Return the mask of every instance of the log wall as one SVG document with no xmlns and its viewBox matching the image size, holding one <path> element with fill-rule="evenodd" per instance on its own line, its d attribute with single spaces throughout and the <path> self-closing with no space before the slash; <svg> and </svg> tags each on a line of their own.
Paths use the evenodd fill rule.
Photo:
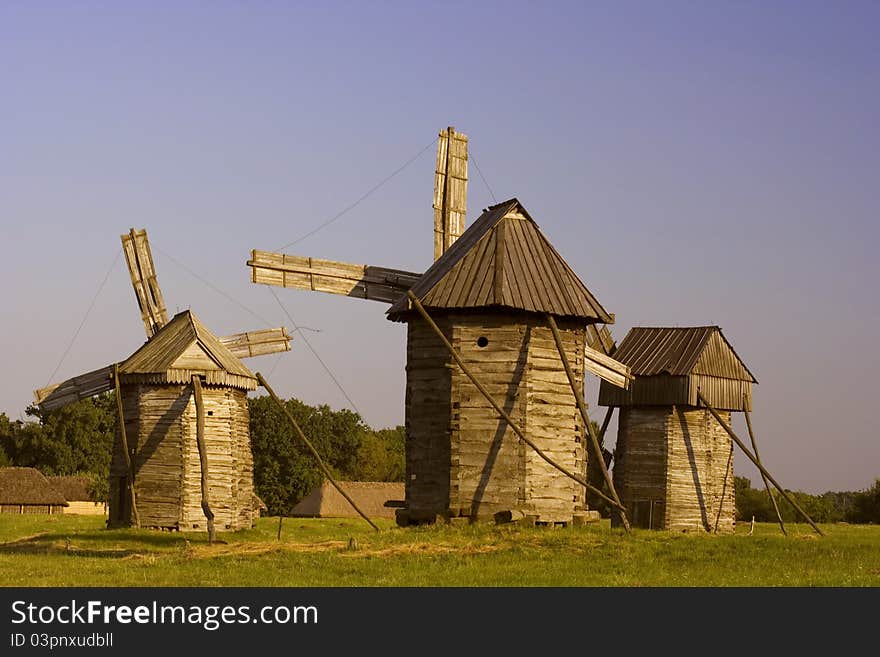
<svg viewBox="0 0 880 657">
<path fill-rule="evenodd" d="M 467 516 L 476 519 L 490 519 L 498 511 L 519 511 L 545 522 L 570 522 L 575 511 L 585 510 L 583 488 L 541 459 L 516 436 L 457 365 L 436 335 L 418 318 L 409 321 L 406 400 L 407 458 L 406 500 L 411 520 L 430 519 L 432 515 Z M 435 314 L 434 318 L 470 370 L 511 417 L 548 455 L 568 469 L 586 476 L 585 430 L 551 333 L 542 318 L 526 315 L 470 313 Z M 582 325 L 560 321 L 560 331 L 579 386 L 583 384 L 585 331 Z"/>
<path fill-rule="evenodd" d="M 615 451 L 614 480 L 616 488 L 635 526 L 682 531 L 707 531 L 732 532 L 735 526 L 732 443 L 724 430 L 706 409 L 680 406 L 672 407 L 621 408 L 617 444 Z M 729 422 L 731 413 L 722 411 L 721 415 Z"/>
<path fill-rule="evenodd" d="M 204 531 L 206 522 L 201 506 L 200 464 L 196 439 L 196 410 L 191 386 L 176 385 L 154 386 L 137 384 L 123 387 L 123 407 L 128 442 L 134 453 L 136 499 L 141 526 Z M 220 386 L 204 386 L 203 391 L 205 406 L 205 436 L 209 470 L 210 498 L 217 531 L 251 528 L 253 519 L 253 461 L 249 437 L 247 404 L 245 391 Z M 126 472 L 120 438 L 116 439 L 111 467 L 110 498 L 110 522 L 112 526 L 124 526 L 132 523 L 129 497 L 125 488 Z"/>
</svg>

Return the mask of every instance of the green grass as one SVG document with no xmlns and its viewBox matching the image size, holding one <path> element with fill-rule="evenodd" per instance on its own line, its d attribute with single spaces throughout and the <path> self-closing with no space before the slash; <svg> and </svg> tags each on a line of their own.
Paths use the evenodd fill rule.
<svg viewBox="0 0 880 657">
<path fill-rule="evenodd" d="M 399 529 L 386 520 L 378 534 L 360 520 L 285 519 L 281 541 L 276 540 L 277 518 L 261 518 L 254 530 L 218 535 L 221 541 L 211 547 L 205 534 L 105 529 L 103 518 L 84 516 L 0 516 L 0 586 L 588 586 L 593 587 L 698 586 L 880 586 L 880 526 L 824 525 L 825 538 L 818 537 L 805 525 L 791 525 L 786 539 L 773 524 L 758 524 L 752 537 L 744 525 L 733 535 L 680 534 L 635 530 L 629 535 L 601 523 L 575 528 L 520 527 L 515 525 L 444 525 Z"/>
</svg>

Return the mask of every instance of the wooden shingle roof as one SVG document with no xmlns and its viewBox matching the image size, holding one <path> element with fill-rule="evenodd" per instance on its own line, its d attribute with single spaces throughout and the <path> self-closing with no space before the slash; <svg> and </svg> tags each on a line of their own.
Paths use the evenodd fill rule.
<svg viewBox="0 0 880 657">
<path fill-rule="evenodd" d="M 256 377 L 191 311 L 187 310 L 178 314 L 139 349 L 121 364 L 119 371 L 123 381 L 135 379 L 153 383 L 189 383 L 193 374 L 203 375 L 208 384 L 227 385 L 248 390 L 256 389 Z"/>
<path fill-rule="evenodd" d="M 411 289 L 427 309 L 462 309 L 495 307 L 584 319 L 588 322 L 613 323 L 613 318 L 601 305 L 541 232 L 537 225 L 518 200 L 514 198 L 487 209 L 437 261 L 423 274 Z M 410 309 L 408 299 L 402 296 L 388 309 L 388 319 L 401 322 Z"/>
<path fill-rule="evenodd" d="M 626 336 L 614 353 L 614 359 L 629 366 L 634 376 L 652 376 L 662 374 L 681 376 L 700 374 L 757 383 L 757 381 L 733 349 L 718 326 L 702 326 L 698 327 L 635 327 Z"/>
<path fill-rule="evenodd" d="M 61 492 L 54 488 L 43 474 L 38 469 L 27 467 L 2 467 L 0 471 L 0 505 L 69 506 Z"/>
</svg>

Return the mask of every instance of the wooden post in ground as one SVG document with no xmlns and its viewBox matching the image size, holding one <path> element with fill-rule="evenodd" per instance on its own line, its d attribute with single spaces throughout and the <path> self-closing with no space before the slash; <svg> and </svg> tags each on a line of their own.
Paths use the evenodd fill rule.
<svg viewBox="0 0 880 657">
<path fill-rule="evenodd" d="M 629 530 L 630 526 L 625 509 L 621 503 L 606 466 L 597 434 L 591 423 L 583 396 L 583 391 L 578 385 L 568 359 L 557 325 L 553 316 L 547 313 L 546 318 L 555 342 L 573 394 L 590 439 L 594 454 L 597 459 L 606 484 L 613 499 L 616 503 L 624 528 Z"/>
<path fill-rule="evenodd" d="M 205 430 L 205 412 L 200 377 L 193 374 L 192 379 L 197 419 L 197 446 L 200 460 L 201 482 L 201 507 L 206 518 L 209 544 L 213 544 L 215 537 L 214 514 L 210 506 L 209 491 L 207 454 L 204 434 Z"/>
<path fill-rule="evenodd" d="M 304 443 L 318 463 L 319 467 L 330 482 L 364 520 L 377 531 L 379 531 L 378 527 L 357 505 L 345 490 L 337 483 L 312 444 L 303 432 L 296 421 L 260 373 L 257 371 L 256 376 L 259 383 L 269 394 L 277 404 L 292 426 L 300 439 Z"/>
<path fill-rule="evenodd" d="M 776 500 L 771 490 L 770 485 L 766 477 L 762 471 L 761 475 L 765 488 L 774 508 L 782 533 L 787 536 L 787 532 Z M 749 413 L 744 402 L 743 408 L 750 439 L 756 460 L 760 463 L 761 462 L 755 437 L 753 431 Z"/>
<path fill-rule="evenodd" d="M 123 453 L 127 472 L 127 481 L 130 493 L 130 501 L 132 514 L 136 528 L 140 528 L 140 524 L 136 501 L 135 486 L 135 478 L 133 465 L 127 439 L 119 378 L 119 368 L 118 363 L 114 365 L 114 383 L 119 427 Z"/>
<path fill-rule="evenodd" d="M 824 534 L 804 510 L 788 494 L 744 444 L 733 431 L 731 428 L 698 390 L 697 395 L 699 400 L 710 412 L 745 454 L 759 470 L 777 489 L 780 493 L 797 511 L 810 525 L 819 535 L 824 536 Z"/>
<path fill-rule="evenodd" d="M 465 364 L 455 349 L 412 292 L 408 289 L 407 294 L 410 301 L 430 327 L 441 340 L 460 368 L 483 396 L 516 434 L 525 443 L 537 453 L 540 458 L 602 499 L 625 512 L 625 508 L 621 505 L 590 484 L 583 478 L 571 472 L 550 458 L 530 439 L 526 435 L 521 428 L 517 426 L 509 415 L 493 398 Z"/>
<path fill-rule="evenodd" d="M 612 406 L 608 406 L 607 410 L 598 434 L 598 440 L 600 444 L 600 447 L 604 447 L 604 437 L 611 420 L 614 411 L 616 407 Z M 603 460 L 604 463 L 604 457 Z"/>
</svg>

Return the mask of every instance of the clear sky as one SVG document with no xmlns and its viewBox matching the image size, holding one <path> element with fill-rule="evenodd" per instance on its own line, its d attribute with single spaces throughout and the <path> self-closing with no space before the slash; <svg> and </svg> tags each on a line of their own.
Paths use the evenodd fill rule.
<svg viewBox="0 0 880 657">
<path fill-rule="evenodd" d="M 57 367 L 56 381 L 125 358 L 145 339 L 118 238 L 131 227 L 147 228 L 169 312 L 190 308 L 218 334 L 291 323 L 267 288 L 249 284 L 249 249 L 276 250 L 336 215 L 453 125 L 470 136 L 470 153 L 499 201 L 516 195 L 602 304 L 618 318 L 612 332 L 619 341 L 631 326 L 718 324 L 757 378 L 754 421 L 764 460 L 784 486 L 815 492 L 865 488 L 880 474 L 880 448 L 875 421 L 878 362 L 878 189 L 880 185 L 880 4 L 871 2 L 334 2 L 0 3 L 0 275 L 2 291 L 0 410 L 16 419 Z M 306 336 L 372 427 L 403 423 L 405 327 L 384 320 L 384 304 L 277 288 L 285 307 Z M 421 271 L 432 263 L 433 146 L 357 207 L 288 252 Z M 298 335 L 290 353 L 251 360 L 281 394 L 338 408 L 349 403 Z M 468 220 L 494 200 L 472 165 Z M 758 482 L 755 470 L 738 453 L 734 469 Z M 93 299 L 94 307 L 62 360 Z M 598 386 L 591 381 L 586 392 L 594 403 Z"/>
</svg>

